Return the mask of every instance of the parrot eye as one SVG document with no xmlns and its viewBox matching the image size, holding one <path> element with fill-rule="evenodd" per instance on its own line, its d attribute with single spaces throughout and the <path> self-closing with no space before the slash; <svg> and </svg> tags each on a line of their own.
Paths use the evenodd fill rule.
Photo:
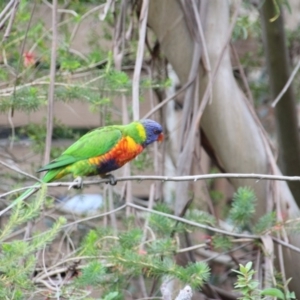
<svg viewBox="0 0 300 300">
<path fill-rule="evenodd" d="M 161 132 L 162 131 L 156 129 L 152 132 L 154 132 L 154 134 L 160 134 Z"/>
</svg>

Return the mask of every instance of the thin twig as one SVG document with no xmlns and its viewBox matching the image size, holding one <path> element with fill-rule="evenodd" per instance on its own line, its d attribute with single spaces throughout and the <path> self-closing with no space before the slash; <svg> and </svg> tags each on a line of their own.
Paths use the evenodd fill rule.
<svg viewBox="0 0 300 300">
<path fill-rule="evenodd" d="M 149 223 L 150 216 L 147 216 L 144 224 L 143 235 L 140 246 L 140 251 L 142 251 L 145 243 L 147 239 L 147 230 Z M 150 189 L 148 205 L 148 209 L 150 209 L 152 210 L 154 202 L 154 198 L 155 188 L 154 184 L 151 184 Z"/>
<path fill-rule="evenodd" d="M 162 102 L 157 105 L 152 109 L 145 115 L 144 114 L 143 119 L 145 119 L 151 116 L 152 115 L 162 107 L 165 105 L 170 101 L 177 97 L 177 96 L 183 92 L 194 82 L 195 78 L 196 77 L 194 77 L 186 83 L 176 92 L 162 101 Z"/>
<path fill-rule="evenodd" d="M 300 253 L 300 249 L 297 247 L 293 245 L 281 240 L 277 238 L 272 236 L 273 241 L 292 250 L 296 252 Z"/>
<path fill-rule="evenodd" d="M 39 187 L 35 187 L 37 188 L 33 188 L 33 189 L 30 193 L 25 196 L 27 197 L 21 197 L 22 195 L 9 205 L 4 209 L 0 211 L 0 216 L 4 215 L 4 214 L 15 206 L 21 201 L 23 201 L 32 195 L 36 192 L 38 191 Z"/>
<path fill-rule="evenodd" d="M 198 29 L 198 31 L 200 38 L 202 49 L 203 54 L 201 58 L 203 60 L 204 66 L 208 76 L 208 80 L 210 88 L 209 95 L 210 102 L 211 102 L 213 97 L 212 80 L 211 66 L 209 58 L 208 51 L 205 38 L 204 32 L 200 16 L 200 14 L 196 6 L 195 0 L 193 0 L 192 3 L 195 15 L 196 22 Z"/>
<path fill-rule="evenodd" d="M 145 175 L 141 175 L 121 177 L 117 177 L 115 178 L 117 182 L 128 181 L 139 181 L 137 182 L 146 181 L 163 181 L 161 182 L 169 181 L 173 181 L 177 182 L 182 181 L 193 181 L 213 179 L 224 178 L 231 179 L 229 178 L 250 179 L 257 180 L 258 183 L 261 180 L 266 180 L 289 181 L 300 181 L 300 176 L 293 176 L 271 175 L 266 174 L 246 173 L 216 173 L 214 174 L 197 175 L 185 176 L 167 176 Z M 14 193 L 33 188 L 39 189 L 41 186 L 31 185 L 33 186 L 22 187 L 6 193 L 0 194 L 0 198 L 4 198 L 4 197 Z M 95 180 L 83 181 L 83 185 L 98 185 L 101 183 L 108 183 L 111 181 L 108 179 L 101 179 Z M 53 187 L 64 186 L 68 187 L 74 182 L 53 182 L 44 184 L 49 187 Z"/>
<path fill-rule="evenodd" d="M 32 175 L 17 168 L 4 162 L 0 160 L 0 164 L 6 167 L 7 168 L 12 170 L 20 174 L 25 175 L 25 176 L 41 182 L 38 178 Z"/>
<path fill-rule="evenodd" d="M 115 213 L 124 209 L 128 206 L 136 209 L 163 216 L 183 223 L 206 230 L 210 230 L 217 233 L 244 239 L 250 240 L 261 239 L 261 235 L 243 234 L 239 233 L 231 232 L 217 228 L 202 224 L 192 221 L 173 215 L 154 210 L 143 207 L 132 203 L 128 203 L 121 206 L 111 211 L 104 213 L 92 216 L 75 221 L 62 226 L 62 228 L 66 228 L 73 225 L 94 219 L 109 215 Z M 270 237 L 274 240 L 273 241 L 290 249 L 296 252 L 300 253 L 300 248 L 297 247 L 279 239 L 273 236 Z M 241 242 L 244 240 L 237 240 L 237 242 Z M 241 248 L 246 245 L 242 245 Z"/>
<path fill-rule="evenodd" d="M 76 225 L 76 224 L 95 219 L 110 215 L 119 211 L 123 210 L 127 205 L 125 204 L 113 210 L 100 214 L 95 215 L 80 219 L 75 221 L 62 226 L 61 228 L 66 228 L 70 226 Z"/>
<path fill-rule="evenodd" d="M 20 0 L 15 0 L 14 7 L 13 6 L 12 11 L 9 22 L 4 34 L 3 39 L 2 41 L 6 40 L 9 37 L 12 27 L 15 17 L 17 10 Z"/>
<path fill-rule="evenodd" d="M 28 52 L 32 53 L 42 40 L 46 39 L 46 38 L 50 33 L 52 30 L 52 26 L 51 28 L 42 33 L 42 34 L 35 42 L 31 47 Z M 71 18 L 67 19 L 63 21 L 57 25 L 57 28 L 65 25 L 74 20 L 74 18 Z"/>
<path fill-rule="evenodd" d="M 211 227 L 212 226 L 202 224 L 192 221 L 173 215 L 154 210 L 143 207 L 132 203 L 128 203 L 127 205 L 133 208 L 151 213 L 166 217 L 186 224 L 199 228 L 206 230 L 210 230 L 217 233 L 241 238 L 260 239 L 260 236 L 258 235 L 247 234 L 231 232 L 217 228 Z"/>
<path fill-rule="evenodd" d="M 123 58 L 124 57 L 125 39 L 126 16 L 127 4 L 127 0 L 122 0 L 120 6 L 120 11 L 118 15 L 116 17 L 114 29 L 113 46 L 113 55 L 115 67 L 116 69 L 121 71 Z"/>
<path fill-rule="evenodd" d="M 177 221 L 197 227 L 202 229 L 209 230 L 210 230 L 217 233 L 235 237 L 254 239 L 261 239 L 261 236 L 257 235 L 245 234 L 236 233 L 223 230 L 206 225 L 200 224 L 193 221 L 187 220 L 183 218 L 161 212 L 159 211 L 151 210 L 147 208 L 130 203 L 128 205 L 134 208 L 156 214 L 170 218 Z M 271 237 L 275 242 L 288 248 L 296 252 L 300 253 L 300 248 L 297 247 L 281 240 L 275 237 L 271 236 Z"/>
<path fill-rule="evenodd" d="M 111 212 L 114 208 L 113 193 L 113 187 L 109 185 L 108 188 L 108 195 L 109 209 Z M 111 225 L 114 230 L 115 235 L 117 235 L 118 232 L 117 227 L 117 221 L 115 213 L 110 215 Z"/>
<path fill-rule="evenodd" d="M 3 17 L 13 5 L 15 1 L 16 0 L 11 0 L 5 7 L 0 14 L 0 21 Z M 1 30 L 1 26 L 0 28 Z"/>
<path fill-rule="evenodd" d="M 207 247 L 207 244 L 205 243 L 201 244 L 199 244 L 185 248 L 180 249 L 175 252 L 178 253 L 183 253 L 195 250 L 200 248 L 204 248 Z"/>
<path fill-rule="evenodd" d="M 50 160 L 50 155 L 52 139 L 53 127 L 53 120 L 54 98 L 55 77 L 56 73 L 56 51 L 58 39 L 57 28 L 57 13 L 58 5 L 57 0 L 53 0 L 52 7 L 52 39 L 51 54 L 50 75 L 50 79 L 48 99 L 47 114 L 47 132 L 45 145 L 44 162 L 45 166 Z"/>
<path fill-rule="evenodd" d="M 99 62 L 91 64 L 91 65 L 77 69 L 76 73 L 71 73 L 68 71 L 59 73 L 60 77 L 68 76 L 68 79 L 72 74 L 75 78 L 75 75 L 78 75 L 84 72 L 94 68 L 100 65 L 104 65 L 107 61 L 107 59 L 106 59 Z M 49 82 L 43 80 L 49 79 L 49 75 L 47 75 L 39 78 L 30 82 L 16 87 L 16 90 L 19 90 L 23 88 L 40 84 L 49 84 Z M 0 89 L 1 96 L 10 96 L 14 89 L 13 87 L 8 87 L 10 88 Z M 71 86 L 79 86 L 77 85 L 68 84 L 61 82 L 59 83 L 54 83 L 57 85 Z M 127 90 L 124 91 L 127 92 Z M 86 75 L 85 73 L 84 76 Z M 118 90 L 121 91 L 123 90 Z"/>
<path fill-rule="evenodd" d="M 220 66 L 226 50 L 229 44 L 230 40 L 232 36 L 232 33 L 238 17 L 239 13 L 239 9 L 241 5 L 241 1 L 238 1 L 235 8 L 229 28 L 227 35 L 227 37 L 219 55 L 216 63 L 212 73 L 212 80 L 208 82 L 208 84 L 206 87 L 203 97 L 201 101 L 201 106 L 203 107 L 199 109 L 197 116 L 196 124 L 194 124 L 196 127 L 195 131 L 199 126 L 200 120 L 204 111 L 206 105 L 202 105 L 202 103 L 207 103 L 211 94 L 211 88 L 213 88 L 209 85 L 212 85 L 216 78 L 216 76 Z"/>
<path fill-rule="evenodd" d="M 42 284 L 43 284 L 49 289 L 57 293 L 58 291 L 58 290 L 47 282 L 48 281 L 42 280 L 38 280 L 40 281 L 35 281 Z"/>
<path fill-rule="evenodd" d="M 12 14 L 12 10 L 10 10 L 4 17 L 0 23 L 0 29 L 3 28 L 3 27 L 7 20 L 11 15 Z"/>
<path fill-rule="evenodd" d="M 89 10 L 80 17 L 80 21 L 76 23 L 76 25 L 74 27 L 70 36 L 69 42 L 70 46 L 83 20 L 91 14 L 97 11 L 102 8 L 104 8 L 105 4 L 103 4 L 96 6 Z M 59 11 L 62 12 L 62 10 Z"/>
<path fill-rule="evenodd" d="M 26 87 L 38 85 L 48 85 L 52 82 L 50 81 L 32 81 L 34 82 L 29 82 L 21 86 L 18 86 L 16 90 L 19 90 Z M 86 85 L 90 83 L 90 82 L 85 83 L 81 85 L 77 84 L 66 83 L 62 82 L 55 82 L 54 85 L 57 86 L 62 86 L 68 88 L 77 87 L 82 88 L 86 88 Z M 90 91 L 91 90 L 99 91 L 99 88 L 93 87 L 89 87 Z M 1 96 L 10 96 L 10 94 L 5 94 Z M 114 90 L 117 91 L 124 91 L 120 89 L 118 90 Z M 102 78 L 100 77 L 95 78 L 97 79 Z M 128 90 L 124 90 L 125 92 Z M 102 76 L 103 78 L 103 75 L 101 75 Z"/>
<path fill-rule="evenodd" d="M 122 94 L 122 118 L 123 124 L 128 124 L 129 122 L 128 108 L 127 103 L 127 99 L 125 94 Z M 132 186 L 131 182 L 127 182 L 124 187 L 124 192 L 126 196 L 125 201 L 127 203 L 132 201 Z M 125 165 L 124 170 L 123 172 L 124 176 L 130 176 L 131 171 L 130 168 L 130 164 L 126 164 L 128 165 Z M 126 215 L 127 217 L 130 213 L 130 208 L 128 207 L 126 207 Z"/>
<path fill-rule="evenodd" d="M 133 113 L 133 120 L 139 120 L 139 87 L 140 75 L 142 66 L 144 49 L 145 45 L 145 41 L 147 25 L 148 10 L 149 4 L 149 0 L 143 0 L 142 9 L 141 8 L 140 19 L 139 38 L 138 45 L 136 61 L 134 71 L 132 85 L 132 91 Z"/>
<path fill-rule="evenodd" d="M 31 13 L 30 18 L 28 22 L 24 38 L 22 42 L 20 55 L 19 58 L 17 67 L 14 80 L 13 93 L 12 104 L 9 110 L 9 112 L 8 119 L 11 127 L 12 133 L 10 147 L 10 149 L 12 149 L 15 138 L 15 129 L 14 124 L 12 118 L 13 118 L 14 106 L 14 102 L 16 97 L 17 85 L 18 80 L 20 71 L 21 61 L 22 61 L 25 48 L 25 46 L 28 34 L 31 24 L 33 16 L 36 6 L 36 2 L 35 0 Z M 16 1 L 16 5 L 14 6 L 14 10 L 12 13 L 12 17 L 9 21 L 13 21 L 17 8 L 17 3 L 18 5 L 19 1 Z"/>
<path fill-rule="evenodd" d="M 297 64 L 290 77 L 285 85 L 282 90 L 270 106 L 275 107 L 280 100 L 291 84 L 298 71 L 300 67 L 300 59 Z"/>
<path fill-rule="evenodd" d="M 248 99 L 253 106 L 254 104 L 254 102 L 251 90 L 248 83 L 245 72 L 240 62 L 240 60 L 237 52 L 235 47 L 231 42 L 231 47 L 233 55 L 238 65 L 238 67 L 242 80 L 243 83 L 247 93 Z"/>
<path fill-rule="evenodd" d="M 114 0 L 107 0 L 105 4 L 104 5 L 103 13 L 99 15 L 99 18 L 102 22 L 105 19 L 108 12 L 110 8 L 114 2 Z"/>
</svg>

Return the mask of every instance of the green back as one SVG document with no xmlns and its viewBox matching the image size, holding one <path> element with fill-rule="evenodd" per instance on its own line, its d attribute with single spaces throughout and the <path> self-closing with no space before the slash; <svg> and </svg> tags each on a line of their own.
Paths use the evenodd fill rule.
<svg viewBox="0 0 300 300">
<path fill-rule="evenodd" d="M 145 139 L 141 137 L 138 128 L 139 122 L 133 122 L 127 125 L 116 125 L 99 128 L 89 132 L 81 137 L 81 138 L 64 151 L 61 156 L 56 159 L 38 170 L 38 172 L 46 171 L 51 170 L 69 165 L 78 161 L 95 157 L 103 155 L 110 151 L 123 137 L 128 136 L 132 137 L 135 141 L 135 142 L 139 144 L 143 143 Z"/>
<path fill-rule="evenodd" d="M 56 159 L 37 171 L 40 172 L 54 169 L 66 166 L 81 160 L 87 159 L 105 154 L 109 151 L 119 142 L 122 137 L 122 130 L 116 126 L 105 127 L 96 129 L 88 133 L 83 136 L 68 148 Z"/>
</svg>

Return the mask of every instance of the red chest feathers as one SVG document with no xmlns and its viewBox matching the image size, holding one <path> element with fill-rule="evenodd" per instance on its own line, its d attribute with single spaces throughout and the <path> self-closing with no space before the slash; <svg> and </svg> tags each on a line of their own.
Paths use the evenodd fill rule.
<svg viewBox="0 0 300 300">
<path fill-rule="evenodd" d="M 122 166 L 126 163 L 134 158 L 143 151 L 144 148 L 140 145 L 135 142 L 132 138 L 128 137 L 123 137 L 119 142 L 108 154 L 107 160 L 108 159 L 114 159 L 116 163 L 120 166 Z"/>
</svg>

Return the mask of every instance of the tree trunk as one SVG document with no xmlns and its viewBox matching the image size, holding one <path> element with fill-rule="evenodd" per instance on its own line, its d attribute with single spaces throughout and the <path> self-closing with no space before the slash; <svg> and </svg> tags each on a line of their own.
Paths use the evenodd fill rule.
<svg viewBox="0 0 300 300">
<path fill-rule="evenodd" d="M 248 103 L 246 103 L 245 97 L 237 85 L 233 76 L 228 47 L 220 64 L 213 86 L 213 96 L 212 103 L 207 106 L 201 121 L 201 125 L 214 150 L 228 172 L 249 173 L 271 173 L 271 166 L 274 173 L 281 174 L 276 166 L 270 149 Z M 178 76 L 182 85 L 188 81 L 189 71 L 191 67 L 195 40 L 188 29 L 187 23 L 181 6 L 175 0 L 150 0 L 148 22 L 158 38 L 162 49 Z M 270 181 L 242 180 L 232 180 L 235 187 L 244 186 L 251 186 L 257 195 L 258 201 L 256 212 L 256 219 L 273 208 L 276 202 L 278 204 L 277 209 L 288 218 L 296 217 L 299 211 L 286 182 L 276 182 L 272 183 L 276 188 L 270 196 Z M 205 37 L 211 65 L 215 68 L 217 58 L 220 54 L 225 43 L 229 27 L 229 1 L 221 0 L 209 0 L 205 11 L 200 12 L 205 16 Z M 293 277 L 291 288 L 300 298 L 300 286 L 297 281 L 300 274 L 300 255 L 284 248 L 285 264 L 287 277 Z M 202 69 L 200 81 L 200 99 L 205 89 L 208 81 L 206 73 Z M 289 240 L 296 245 L 300 245 L 299 239 L 293 235 Z"/>
<path fill-rule="evenodd" d="M 262 23 L 264 45 L 269 77 L 271 97 L 273 100 L 280 93 L 288 80 L 290 75 L 290 63 L 287 51 L 282 11 L 274 23 L 269 20 L 276 15 L 274 3 L 271 1 L 265 1 L 262 6 L 260 11 Z M 292 84 L 290 85 L 286 92 L 278 103 L 275 108 L 276 122 L 276 127 L 279 156 L 279 165 L 284 175 L 293 176 L 300 176 L 300 142 L 298 129 L 297 110 L 295 102 L 295 97 Z M 298 205 L 300 208 L 300 182 L 288 182 L 289 186 Z"/>
</svg>

